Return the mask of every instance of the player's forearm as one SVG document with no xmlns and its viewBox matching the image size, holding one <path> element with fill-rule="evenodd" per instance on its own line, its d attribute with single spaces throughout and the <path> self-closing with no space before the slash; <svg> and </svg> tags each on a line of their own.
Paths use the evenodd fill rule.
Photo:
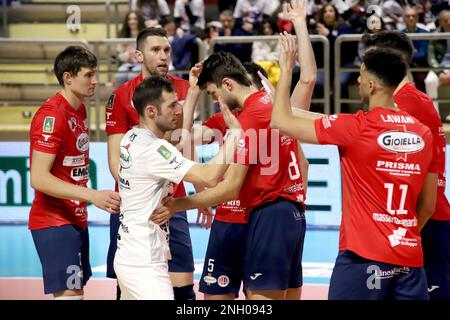
<svg viewBox="0 0 450 320">
<path fill-rule="evenodd" d="M 183 105 L 183 124 L 182 128 L 187 132 L 191 132 L 192 126 L 193 128 L 194 115 L 195 109 L 198 103 L 201 91 L 197 86 L 193 87 L 190 87 Z"/>
<path fill-rule="evenodd" d="M 301 108 L 305 110 L 309 110 L 313 91 L 317 76 L 317 68 L 315 58 L 310 39 L 306 22 L 305 20 L 298 20 L 293 22 L 296 33 L 299 50 L 298 56 L 299 58 L 299 63 L 301 71 L 300 78 L 291 96 L 291 102 L 292 106 Z"/>
<path fill-rule="evenodd" d="M 228 201 L 238 198 L 240 186 L 235 185 L 229 181 L 224 180 L 218 183 L 216 187 L 209 189 L 188 197 L 179 198 L 173 199 L 173 212 L 177 212 L 191 209 L 208 207 L 221 204 Z"/>
<path fill-rule="evenodd" d="M 230 163 L 233 161 L 235 152 L 240 138 L 242 134 L 240 130 L 230 130 L 227 137 L 225 142 L 219 150 L 219 152 L 206 164 L 205 169 L 205 175 L 213 181 L 219 181 L 224 175 Z"/>
<path fill-rule="evenodd" d="M 91 201 L 93 194 L 96 191 L 85 187 L 72 184 L 62 180 L 56 177 L 48 172 L 41 172 L 37 173 L 32 171 L 31 176 L 31 184 L 34 189 L 51 196 L 62 199 L 71 200 Z"/>
<path fill-rule="evenodd" d="M 418 225 L 419 231 L 422 231 L 423 228 L 426 224 L 429 219 L 430 219 L 434 212 L 434 209 L 433 211 L 429 210 L 424 209 L 426 208 L 422 208 L 417 211 L 418 215 Z"/>
</svg>

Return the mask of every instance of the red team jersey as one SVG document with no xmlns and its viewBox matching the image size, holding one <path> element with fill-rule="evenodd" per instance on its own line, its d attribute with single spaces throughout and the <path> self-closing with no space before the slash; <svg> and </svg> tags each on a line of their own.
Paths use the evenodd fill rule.
<svg viewBox="0 0 450 320">
<path fill-rule="evenodd" d="M 139 116 L 136 110 L 132 104 L 132 100 L 134 92 L 137 86 L 142 82 L 143 78 L 142 74 L 141 74 L 116 89 L 110 97 L 105 110 L 106 124 L 106 131 L 108 135 L 115 134 L 125 134 L 133 127 L 139 124 Z M 166 77 L 170 80 L 177 95 L 179 102 L 182 104 L 186 98 L 189 87 L 189 82 L 183 79 L 171 76 L 167 74 Z M 183 183 L 181 183 L 174 193 L 174 197 L 182 197 L 186 195 Z"/>
<path fill-rule="evenodd" d="M 445 170 L 445 153 L 446 143 L 444 130 L 438 114 L 430 98 L 415 87 L 414 83 L 408 83 L 400 89 L 394 97 L 395 102 L 401 110 L 405 111 L 430 128 L 435 143 L 438 149 L 437 154 L 438 168 L 438 184 L 437 195 L 436 210 L 431 219 L 440 220 L 450 220 L 450 205 L 445 194 L 446 183 Z"/>
<path fill-rule="evenodd" d="M 418 267 L 423 266 L 423 258 L 420 234 L 417 225 L 416 203 L 427 173 L 438 171 L 436 153 L 432 135 L 427 127 L 405 112 L 377 107 L 367 113 L 360 111 L 354 114 L 331 115 L 315 120 L 315 131 L 320 144 L 332 144 L 338 146 L 341 163 L 343 203 L 339 250 L 349 250 L 367 259 L 401 266 Z"/>
<path fill-rule="evenodd" d="M 32 150 L 53 154 L 56 155 L 51 171 L 54 176 L 69 183 L 86 187 L 89 177 L 89 138 L 85 106 L 81 105 L 76 111 L 61 94 L 57 94 L 46 101 L 39 109 L 33 118 L 30 129 L 30 160 L 32 163 Z M 34 199 L 30 213 L 29 224 L 29 229 L 34 230 L 71 224 L 84 228 L 87 226 L 87 202 L 66 200 L 53 197 L 36 190 Z"/>
<path fill-rule="evenodd" d="M 301 174 L 297 158 L 298 154 L 298 148 L 297 141 L 290 137 L 280 135 L 277 130 L 272 130 L 270 127 L 272 104 L 269 97 L 265 92 L 258 91 L 248 96 L 243 105 L 243 109 L 238 118 L 245 136 L 241 140 L 235 155 L 236 163 L 248 165 L 249 168 L 239 195 L 242 207 L 246 208 L 246 214 L 250 213 L 253 209 L 265 203 L 273 201 L 279 197 L 304 204 L 305 197 Z"/>
<path fill-rule="evenodd" d="M 230 223 L 242 223 L 244 224 L 248 222 L 248 217 L 245 212 L 245 208 L 241 207 L 241 203 L 240 199 L 228 201 L 216 207 L 215 220 Z M 222 136 L 226 134 L 227 127 L 223 118 L 222 112 L 218 112 L 212 116 L 206 121 L 201 125 L 208 127 L 208 128 L 217 130 L 221 132 Z M 238 116 L 236 112 L 232 112 L 237 116 Z"/>
</svg>

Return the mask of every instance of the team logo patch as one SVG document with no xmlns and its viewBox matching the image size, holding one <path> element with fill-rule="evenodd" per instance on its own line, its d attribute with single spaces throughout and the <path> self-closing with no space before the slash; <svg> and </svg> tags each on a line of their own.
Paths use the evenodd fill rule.
<svg viewBox="0 0 450 320">
<path fill-rule="evenodd" d="M 219 286 L 222 287 L 227 287 L 230 282 L 229 277 L 225 275 L 222 275 L 218 277 L 217 281 Z"/>
<path fill-rule="evenodd" d="M 378 144 L 384 149 L 391 152 L 396 153 L 415 153 L 420 151 L 424 148 L 425 144 L 423 140 L 420 136 L 415 133 L 411 132 L 393 131 L 389 131 L 380 135 L 377 140 Z"/>
<path fill-rule="evenodd" d="M 172 156 L 172 154 L 165 146 L 161 145 L 157 150 L 157 152 L 167 160 Z"/>
<path fill-rule="evenodd" d="M 78 136 L 76 144 L 76 148 L 81 152 L 86 152 L 89 148 L 89 137 L 87 133 L 83 132 Z"/>
<path fill-rule="evenodd" d="M 55 117 L 52 117 L 48 116 L 46 117 L 45 117 L 43 125 L 43 132 L 48 133 L 53 133 L 55 121 Z"/>
<path fill-rule="evenodd" d="M 106 108 L 111 109 L 113 108 L 115 98 L 115 94 L 112 94 L 109 99 L 107 103 Z"/>
<path fill-rule="evenodd" d="M 213 284 L 217 282 L 217 279 L 214 277 L 207 275 L 209 276 L 204 276 L 203 281 L 204 279 L 204 282 L 210 285 L 211 284 Z"/>
<path fill-rule="evenodd" d="M 127 146 L 120 146 L 120 164 L 121 168 L 126 169 L 130 168 L 132 165 L 132 159 Z"/>
</svg>

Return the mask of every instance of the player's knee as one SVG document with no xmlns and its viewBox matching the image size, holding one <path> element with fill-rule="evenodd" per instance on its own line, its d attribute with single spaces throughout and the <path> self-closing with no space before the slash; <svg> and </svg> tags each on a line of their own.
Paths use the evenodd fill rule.
<svg viewBox="0 0 450 320">
<path fill-rule="evenodd" d="M 174 295 L 174 299 L 177 301 L 196 300 L 196 296 L 194 291 L 193 288 L 193 284 L 189 285 L 181 287 L 173 287 Z"/>
</svg>

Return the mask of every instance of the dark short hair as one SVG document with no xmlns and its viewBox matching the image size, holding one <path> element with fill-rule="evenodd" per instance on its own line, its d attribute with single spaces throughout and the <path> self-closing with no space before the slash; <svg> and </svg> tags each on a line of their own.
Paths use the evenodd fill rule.
<svg viewBox="0 0 450 320">
<path fill-rule="evenodd" d="M 160 105 L 162 101 L 162 95 L 163 91 L 170 93 L 174 92 L 174 90 L 171 81 L 165 77 L 157 75 L 158 76 L 152 76 L 145 79 L 137 86 L 134 92 L 132 101 L 135 108 L 140 116 L 143 116 L 143 112 L 146 106 L 151 105 L 156 106 L 157 110 L 160 111 Z"/>
<path fill-rule="evenodd" d="M 212 83 L 221 88 L 222 81 L 225 77 L 233 79 L 238 83 L 245 86 L 251 86 L 252 84 L 247 76 L 247 72 L 239 60 L 232 54 L 228 52 L 219 51 L 219 52 L 213 54 L 204 61 L 203 68 L 198 80 L 198 86 L 204 90 L 208 83 Z"/>
<path fill-rule="evenodd" d="M 257 73 L 259 71 L 268 79 L 268 75 L 264 68 L 263 68 L 259 65 L 253 62 L 244 62 L 243 65 L 249 75 L 251 76 L 252 82 L 257 88 L 257 89 L 261 89 L 263 86 L 261 80 L 261 79 Z"/>
<path fill-rule="evenodd" d="M 69 46 L 57 55 L 55 59 L 54 66 L 54 72 L 57 79 L 60 85 L 64 86 L 63 73 L 68 72 L 74 76 L 83 68 L 97 68 L 97 59 L 95 55 L 87 49 L 83 47 L 79 46 Z"/>
<path fill-rule="evenodd" d="M 407 71 L 407 66 L 402 56 L 397 52 L 389 49 L 381 48 L 375 48 L 375 49 L 367 51 L 363 57 L 363 62 L 367 71 L 375 76 L 386 86 L 394 89 L 398 86 L 405 76 Z"/>
<path fill-rule="evenodd" d="M 385 48 L 398 51 L 403 55 L 407 63 L 411 63 L 414 52 L 414 47 L 412 42 L 409 38 L 406 33 L 398 31 L 385 30 L 377 33 L 365 34 L 362 39 L 362 43 L 367 50 L 370 47 Z"/>
<path fill-rule="evenodd" d="M 150 27 L 152 28 L 147 28 L 141 31 L 138 35 L 136 41 L 136 49 L 142 51 L 143 46 L 146 39 L 151 36 L 156 36 L 160 37 L 167 38 L 167 32 L 162 28 Z"/>
</svg>

